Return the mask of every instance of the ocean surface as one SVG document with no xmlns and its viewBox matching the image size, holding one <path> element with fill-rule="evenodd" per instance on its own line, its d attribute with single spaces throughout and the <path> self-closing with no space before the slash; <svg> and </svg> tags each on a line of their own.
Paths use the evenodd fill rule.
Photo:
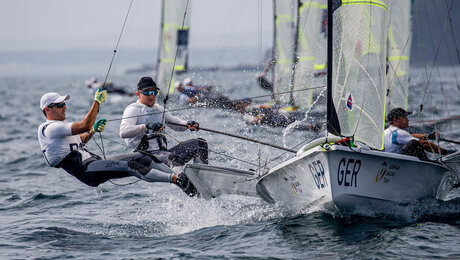
<svg viewBox="0 0 460 260">
<path fill-rule="evenodd" d="M 134 178 L 118 179 L 93 188 L 85 185 L 61 169 L 46 167 L 37 138 L 37 128 L 45 119 L 38 106 L 42 94 L 52 91 L 72 96 L 67 103 L 67 121 L 80 121 L 91 105 L 93 97 L 83 83 L 93 75 L 61 74 L 41 76 L 1 76 L 0 81 L 1 102 L 0 119 L 0 259 L 293 259 L 460 259 L 460 189 L 452 191 L 444 201 L 425 201 L 397 207 L 385 214 L 374 215 L 370 212 L 364 215 L 338 216 L 319 207 L 302 212 L 287 212 L 275 205 L 270 205 L 258 198 L 229 195 L 210 200 L 187 196 L 173 184 L 137 182 Z M 453 117 L 460 115 L 460 68 L 448 67 L 432 70 L 428 68 L 411 68 L 410 110 L 415 111 L 423 104 L 423 112 L 410 117 L 410 121 L 434 120 Z M 291 148 L 314 138 L 316 134 L 312 132 L 281 128 L 247 125 L 238 114 L 217 109 L 203 108 L 184 108 L 174 95 L 166 105 L 174 114 L 185 119 L 198 121 L 200 126 L 247 137 Z M 268 169 L 292 156 L 281 151 L 238 139 L 202 131 L 177 133 L 168 128 L 170 148 L 179 141 L 195 137 L 205 138 L 210 144 L 210 164 L 245 169 L 255 169 L 260 162 L 268 161 Z M 88 144 L 87 149 L 100 155 L 111 155 L 129 151 L 118 134 L 120 119 L 125 107 L 137 98 L 112 94 L 101 107 L 98 117 L 110 120 L 101 136 L 97 135 Z M 255 71 L 216 72 L 190 74 L 197 84 L 211 84 L 224 94 L 234 98 L 254 97 L 268 94 L 256 86 Z M 444 138 L 459 141 L 459 119 L 443 121 L 437 126 Z M 141 75 L 118 75 L 109 76 L 116 85 L 132 91 Z M 460 148 L 444 143 L 450 150 Z"/>
</svg>

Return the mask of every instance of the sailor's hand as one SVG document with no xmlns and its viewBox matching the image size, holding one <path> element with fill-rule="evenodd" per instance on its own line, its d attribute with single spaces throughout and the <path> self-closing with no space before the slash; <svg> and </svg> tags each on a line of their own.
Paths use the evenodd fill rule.
<svg viewBox="0 0 460 260">
<path fill-rule="evenodd" d="M 107 121 L 106 119 L 100 119 L 96 121 L 93 126 L 93 131 L 96 132 L 103 132 Z"/>
<path fill-rule="evenodd" d="M 95 95 L 94 100 L 100 104 L 106 101 L 107 95 L 107 90 L 102 90 L 102 88 L 99 88 L 95 93 Z"/>
<path fill-rule="evenodd" d="M 188 129 L 191 131 L 198 131 L 199 129 L 199 123 L 192 120 L 193 121 L 188 121 L 187 124 Z"/>
<path fill-rule="evenodd" d="M 149 129 L 155 132 L 160 131 L 164 130 L 163 129 L 163 124 L 162 124 L 158 122 L 150 122 L 145 125 L 147 129 Z"/>
<path fill-rule="evenodd" d="M 448 149 L 444 149 L 444 152 L 441 154 L 445 155 L 452 154 L 456 152 L 458 152 L 454 149 L 450 150 Z"/>
<path fill-rule="evenodd" d="M 440 136 L 438 135 L 440 134 L 436 132 L 432 132 L 434 133 L 429 133 L 431 134 L 427 135 L 427 139 L 431 139 L 432 140 L 436 139 L 436 135 Z"/>
</svg>

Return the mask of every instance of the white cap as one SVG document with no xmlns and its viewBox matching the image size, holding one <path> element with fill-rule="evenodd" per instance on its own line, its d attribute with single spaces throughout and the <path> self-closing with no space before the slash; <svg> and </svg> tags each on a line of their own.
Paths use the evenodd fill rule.
<svg viewBox="0 0 460 260">
<path fill-rule="evenodd" d="M 185 84 L 183 85 L 187 85 L 192 84 L 192 82 L 191 78 L 185 78 L 183 83 Z"/>
<path fill-rule="evenodd" d="M 45 94 L 41 97 L 40 104 L 40 109 L 43 111 L 45 108 L 46 107 L 53 103 L 59 103 L 64 101 L 70 99 L 70 96 L 68 95 L 62 96 L 57 93 L 53 92 L 50 92 Z"/>
<path fill-rule="evenodd" d="M 179 87 L 181 84 L 181 82 L 180 81 L 176 81 L 175 84 L 175 88 Z"/>
</svg>

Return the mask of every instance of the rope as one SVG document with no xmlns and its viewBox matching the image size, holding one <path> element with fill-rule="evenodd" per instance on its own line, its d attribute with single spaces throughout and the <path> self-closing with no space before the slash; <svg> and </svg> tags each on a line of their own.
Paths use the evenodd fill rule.
<svg viewBox="0 0 460 260">
<path fill-rule="evenodd" d="M 133 0 L 131 0 L 127 13 L 125 17 L 124 24 L 123 22 L 122 28 L 117 41 L 116 46 L 113 52 L 112 58 L 107 72 L 103 83 L 103 88 L 105 87 L 108 77 L 110 71 L 113 64 L 114 59 L 117 52 L 118 47 L 124 30 L 129 14 L 133 3 Z"/>
<path fill-rule="evenodd" d="M 258 166 L 259 165 L 248 161 L 246 161 L 223 153 L 216 152 L 215 150 L 210 150 L 208 147 L 208 151 L 210 151 L 223 156 L 249 164 L 254 166 Z M 190 138 L 193 140 L 198 140 L 206 143 L 212 145 L 219 147 L 225 150 L 225 148 L 229 150 L 232 150 L 232 148 L 230 148 L 213 143 L 206 140 L 199 139 L 195 138 Z M 164 136 L 169 137 L 175 141 L 179 143 L 183 143 L 181 141 L 165 133 L 159 133 L 159 134 Z M 245 155 L 249 157 L 253 155 L 246 153 L 234 150 L 236 151 L 234 152 L 238 152 Z M 181 134 L 185 135 L 186 134 L 180 133 Z M 204 149 L 200 147 L 198 147 L 201 149 Z"/>
</svg>

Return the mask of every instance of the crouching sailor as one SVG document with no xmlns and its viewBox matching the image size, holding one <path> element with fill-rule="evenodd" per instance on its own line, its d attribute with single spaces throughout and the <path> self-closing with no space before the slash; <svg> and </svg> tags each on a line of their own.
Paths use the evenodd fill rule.
<svg viewBox="0 0 460 260">
<path fill-rule="evenodd" d="M 122 154 L 102 160 L 100 157 L 85 150 L 82 146 L 88 142 L 95 132 L 103 132 L 106 123 L 106 119 L 101 119 L 96 122 L 96 118 L 100 104 L 106 100 L 107 91 L 99 89 L 95 94 L 95 99 L 89 111 L 81 122 L 66 122 L 66 105 L 65 101 L 69 100 L 70 96 L 61 96 L 54 92 L 44 94 L 40 101 L 40 108 L 46 118 L 46 122 L 42 123 L 38 129 L 38 138 L 45 161 L 49 166 L 63 169 L 87 185 L 95 187 L 111 179 L 133 176 L 146 181 L 153 182 L 161 182 L 174 183 L 181 187 L 183 181 L 167 167 L 151 169 L 150 166 L 155 163 L 150 157 L 138 153 Z"/>
<path fill-rule="evenodd" d="M 165 137 L 162 133 L 164 127 L 162 123 L 163 115 L 166 124 L 176 131 L 184 131 L 188 128 L 191 131 L 199 131 L 199 124 L 194 121 L 186 121 L 170 114 L 164 110 L 164 108 L 155 103 L 160 90 L 151 77 L 142 77 L 137 86 L 138 89 L 136 93 L 138 100 L 126 107 L 120 127 L 120 135 L 125 141 L 127 145 L 138 151 L 143 151 L 144 154 L 151 154 L 153 158 L 159 160 L 172 169 L 178 174 L 180 179 L 184 180 L 184 183 L 188 183 L 188 187 L 183 187 L 184 192 L 191 196 L 196 195 L 196 190 L 192 183 L 189 183 L 183 172 L 182 166 L 193 158 L 195 163 L 208 163 L 208 150 L 207 143 L 202 139 L 192 139 L 182 142 L 168 150 L 167 145 L 167 141 Z"/>
<path fill-rule="evenodd" d="M 391 110 L 387 115 L 387 120 L 389 123 L 389 127 L 384 132 L 384 137 L 385 151 L 388 152 L 418 157 L 419 159 L 427 161 L 429 160 L 425 152 L 425 151 L 437 153 L 444 155 L 455 152 L 456 151 L 444 149 L 431 142 L 427 141 L 427 139 L 432 139 L 431 137 L 434 133 L 429 135 L 416 133 L 412 134 L 408 133 L 405 129 L 407 129 L 409 125 L 409 120 L 407 116 L 413 114 L 399 107 Z"/>
</svg>

